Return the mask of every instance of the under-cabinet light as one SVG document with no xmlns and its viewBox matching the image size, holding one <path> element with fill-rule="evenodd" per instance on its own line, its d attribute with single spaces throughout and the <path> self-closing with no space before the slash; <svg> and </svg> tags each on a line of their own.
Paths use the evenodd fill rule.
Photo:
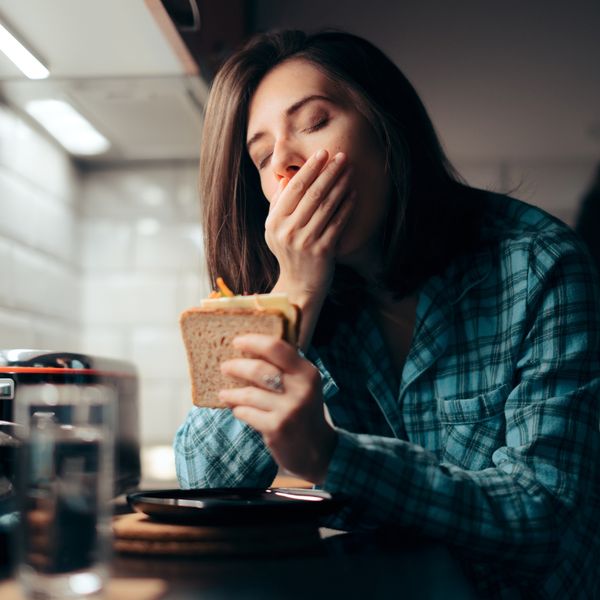
<svg viewBox="0 0 600 600">
<path fill-rule="evenodd" d="M 88 121 L 67 102 L 54 99 L 45 99 L 41 100 L 32 100 L 25 105 L 25 111 L 36 120 L 69 152 L 76 155 L 92 155 L 104 153 L 110 146 L 110 141 L 94 128 L 92 124 Z"/>
<path fill-rule="evenodd" d="M 0 23 L 0 49 L 15 65 L 20 70 L 30 79 L 43 79 L 49 77 L 49 70 L 4 26 Z"/>
</svg>

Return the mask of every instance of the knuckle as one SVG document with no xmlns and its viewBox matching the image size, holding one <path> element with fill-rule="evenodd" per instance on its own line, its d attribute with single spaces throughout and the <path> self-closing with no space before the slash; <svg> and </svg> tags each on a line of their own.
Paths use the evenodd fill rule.
<svg viewBox="0 0 600 600">
<path fill-rule="evenodd" d="M 282 340 L 278 338 L 270 338 L 269 343 L 268 341 L 269 348 L 268 346 L 268 351 L 275 353 L 279 353 L 283 352 L 285 348 L 283 340 Z"/>
<path fill-rule="evenodd" d="M 307 202 L 311 204 L 321 204 L 321 198 L 322 194 L 320 189 L 316 188 L 310 188 L 306 193 L 304 197 Z"/>
<path fill-rule="evenodd" d="M 288 245 L 292 243 L 294 239 L 293 231 L 289 228 L 280 229 L 277 233 L 276 238 L 281 244 Z"/>
<path fill-rule="evenodd" d="M 315 257 L 321 259 L 327 256 L 329 252 L 329 248 L 328 245 L 321 243 L 317 243 L 312 246 L 312 252 Z"/>
<path fill-rule="evenodd" d="M 305 236 L 297 240 L 296 249 L 299 251 L 304 252 L 308 250 L 312 250 L 312 243 L 310 239 L 310 238 Z"/>
<path fill-rule="evenodd" d="M 293 192 L 297 193 L 301 193 L 304 191 L 305 187 L 304 183 L 301 178 L 297 177 L 293 177 L 288 185 L 288 189 L 289 187 Z"/>
<path fill-rule="evenodd" d="M 262 378 L 262 374 L 261 370 L 260 365 L 256 363 L 252 366 L 250 375 L 253 380 L 259 380 Z"/>
</svg>

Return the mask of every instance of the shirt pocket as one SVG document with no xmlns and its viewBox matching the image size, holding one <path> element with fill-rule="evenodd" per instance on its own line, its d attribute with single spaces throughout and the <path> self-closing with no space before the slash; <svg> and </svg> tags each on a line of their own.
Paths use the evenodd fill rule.
<svg viewBox="0 0 600 600">
<path fill-rule="evenodd" d="M 441 451 L 442 461 L 470 470 L 480 470 L 493 466 L 492 455 L 500 446 L 505 445 L 505 434 L 506 426 L 504 408 L 510 388 L 506 383 L 491 391 L 471 398 L 446 400 L 438 398 L 438 407 L 442 433 L 442 446 Z"/>
</svg>

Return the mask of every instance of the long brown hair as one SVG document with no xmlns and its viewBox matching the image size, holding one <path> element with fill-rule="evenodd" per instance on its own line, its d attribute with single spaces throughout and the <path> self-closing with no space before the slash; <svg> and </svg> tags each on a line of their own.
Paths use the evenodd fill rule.
<svg viewBox="0 0 600 600">
<path fill-rule="evenodd" d="M 211 278 L 222 276 L 237 293 L 260 293 L 270 291 L 278 278 L 278 263 L 265 242 L 264 224 L 268 211 L 268 204 L 262 192 L 258 174 L 247 153 L 245 142 L 249 102 L 260 81 L 275 66 L 292 58 L 306 60 L 319 69 L 345 93 L 372 126 L 382 145 L 396 200 L 391 206 L 383 235 L 384 264 L 380 279 L 382 285 L 401 294 L 411 291 L 424 279 L 447 263 L 470 237 L 451 228 L 459 226 L 464 230 L 467 222 L 457 200 L 457 189 L 465 189 L 445 156 L 424 106 L 410 83 L 397 67 L 379 49 L 360 37 L 340 31 L 325 31 L 310 35 L 296 30 L 257 35 L 223 65 L 213 83 L 205 115 L 200 164 L 200 189 L 202 202 L 206 257 Z"/>
</svg>

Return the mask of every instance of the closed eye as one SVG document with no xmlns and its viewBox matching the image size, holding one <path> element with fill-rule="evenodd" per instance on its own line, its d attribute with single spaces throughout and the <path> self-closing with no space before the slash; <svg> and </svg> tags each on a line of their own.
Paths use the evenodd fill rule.
<svg viewBox="0 0 600 600">
<path fill-rule="evenodd" d="M 304 133 L 311 133 L 319 130 L 323 128 L 328 124 L 330 120 L 330 116 L 326 116 L 321 118 L 315 123 L 308 127 L 301 130 Z M 257 162 L 257 166 L 258 170 L 262 170 L 267 164 L 272 155 L 272 151 L 266 155 Z"/>
<path fill-rule="evenodd" d="M 305 133 L 310 133 L 318 130 L 324 127 L 328 124 L 329 120 L 329 117 L 324 117 L 314 124 L 302 130 Z"/>
<path fill-rule="evenodd" d="M 259 170 L 264 168 L 266 165 L 272 154 L 272 152 L 270 153 L 258 161 L 258 168 Z"/>
</svg>

